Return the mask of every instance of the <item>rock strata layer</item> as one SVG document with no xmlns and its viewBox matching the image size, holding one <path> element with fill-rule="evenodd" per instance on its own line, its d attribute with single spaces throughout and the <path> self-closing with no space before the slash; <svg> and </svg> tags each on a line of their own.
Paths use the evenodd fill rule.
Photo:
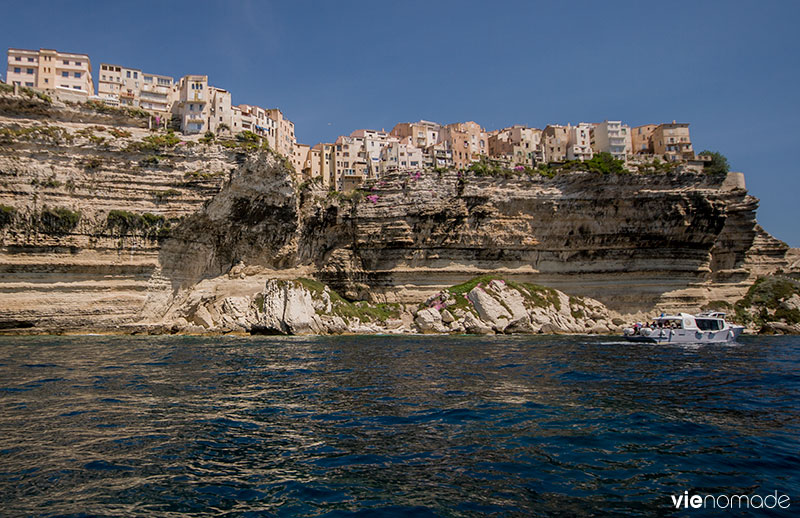
<svg viewBox="0 0 800 518">
<path fill-rule="evenodd" d="M 645 175 L 560 174 L 552 178 L 526 174 L 491 177 L 453 171 L 391 174 L 355 193 L 326 192 L 313 182 L 302 182 L 281 157 L 267 152 L 252 152 L 229 143 L 150 132 L 143 120 L 30 98 L 0 97 L 0 328 L 38 332 L 66 330 L 252 330 L 254 325 L 284 333 L 341 332 L 370 328 L 376 321 L 355 320 L 314 308 L 319 320 L 302 320 L 304 299 L 291 290 L 284 292 L 283 313 L 273 321 L 253 319 L 252 307 L 268 280 L 317 279 L 349 304 L 360 301 L 414 308 L 454 286 L 484 274 L 505 280 L 508 286 L 542 285 L 557 289 L 568 297 L 599 301 L 609 312 L 643 317 L 653 311 L 694 311 L 712 301 L 737 302 L 759 276 L 798 270 L 798 254 L 756 225 L 757 200 L 746 192 L 742 174 L 708 175 L 691 172 Z M 386 328 L 448 333 L 455 328 L 470 332 L 536 332 L 586 327 L 556 312 L 545 318 L 526 305 L 524 288 L 498 296 L 487 284 L 482 291 L 468 291 L 459 305 L 399 311 L 398 317 L 385 320 Z M 474 311 L 458 314 L 467 303 Z"/>
</svg>

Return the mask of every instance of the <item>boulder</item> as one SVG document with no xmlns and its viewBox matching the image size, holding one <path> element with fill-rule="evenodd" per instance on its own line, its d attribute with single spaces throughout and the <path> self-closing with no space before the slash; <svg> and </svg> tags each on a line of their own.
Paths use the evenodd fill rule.
<svg viewBox="0 0 800 518">
<path fill-rule="evenodd" d="M 312 334 L 319 333 L 324 326 L 315 311 L 311 293 L 301 285 L 292 282 L 269 279 L 259 301 L 259 312 L 257 324 L 253 326 L 259 333 L 292 334 Z"/>
<path fill-rule="evenodd" d="M 433 332 L 439 333 L 442 332 L 447 332 L 447 328 L 443 325 L 441 313 L 435 308 L 426 308 L 417 312 L 414 322 L 419 330 L 424 333 Z"/>
<path fill-rule="evenodd" d="M 514 320 L 507 325 L 503 331 L 506 334 L 531 334 L 536 332 L 529 317 L 526 314 L 525 316 Z"/>
<path fill-rule="evenodd" d="M 192 317 L 191 322 L 199 326 L 201 326 L 207 329 L 213 328 L 214 326 L 213 318 L 205 306 L 199 306 L 195 311 Z"/>
<path fill-rule="evenodd" d="M 476 286 L 467 294 L 467 298 L 471 301 L 480 319 L 487 323 L 491 323 L 492 327 L 497 327 L 504 328 L 511 319 L 511 315 L 501 303 L 486 291 L 480 287 Z"/>
<path fill-rule="evenodd" d="M 452 313 L 446 309 L 445 309 L 440 312 L 441 316 L 441 319 L 443 323 L 449 324 L 455 321 L 456 320 Z"/>
<path fill-rule="evenodd" d="M 493 330 L 480 319 L 471 312 L 467 312 L 464 317 L 463 324 L 465 332 L 472 334 L 493 334 Z"/>
</svg>

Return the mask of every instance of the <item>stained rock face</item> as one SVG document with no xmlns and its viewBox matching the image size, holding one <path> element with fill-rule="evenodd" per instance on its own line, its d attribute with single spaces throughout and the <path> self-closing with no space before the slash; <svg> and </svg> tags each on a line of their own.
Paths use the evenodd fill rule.
<svg viewBox="0 0 800 518">
<path fill-rule="evenodd" d="M 459 287 L 443 291 L 422 305 L 394 305 L 391 311 L 383 306 L 364 302 L 348 303 L 327 287 L 308 279 L 288 280 L 269 279 L 260 293 L 250 300 L 243 298 L 226 298 L 221 302 L 207 301 L 213 310 L 194 311 L 194 320 L 212 331 L 226 332 L 236 330 L 236 326 L 255 334 L 279 334 L 298 335 L 307 334 L 436 333 L 503 334 L 562 333 L 609 333 L 618 331 L 611 321 L 611 313 L 600 303 L 590 299 L 570 297 L 556 290 L 530 285 L 510 284 L 500 279 L 474 280 L 474 286 L 464 296 Z M 212 312 L 218 316 L 208 324 Z"/>
<path fill-rule="evenodd" d="M 333 193 L 295 176 L 274 153 L 245 153 L 183 135 L 171 144 L 159 144 L 168 136 L 146 130 L 146 122 L 91 113 L 85 107 L 49 106 L 37 100 L 0 97 L 0 217 L 0 286 L 7 296 L 0 298 L 0 328 L 59 330 L 126 329 L 130 325 L 199 330 L 225 329 L 244 331 L 261 324 L 278 332 L 338 332 L 379 328 L 375 315 L 383 315 L 391 331 L 460 332 L 537 332 L 543 330 L 605 330 L 603 311 L 632 314 L 679 310 L 692 312 L 711 301 L 737 302 L 759 276 L 798 270 L 800 255 L 756 225 L 757 200 L 746 192 L 742 174 L 714 175 L 680 171 L 648 175 L 602 175 L 578 172 L 547 177 L 521 174 L 497 178 L 453 171 L 391 174 L 366 187 L 370 193 Z M 254 304 L 269 279 L 290 279 L 314 277 L 347 299 L 347 305 L 310 288 L 314 321 L 302 296 L 295 293 L 265 315 Z M 479 275 L 490 275 L 520 286 L 533 283 L 560 290 L 558 312 L 530 303 L 535 294 L 491 282 L 441 300 L 435 312 L 418 313 L 420 303 Z M 377 303 L 403 306 L 388 311 Z M 52 214 L 66 215 L 53 226 Z M 586 301 L 579 309 L 570 300 Z"/>
</svg>

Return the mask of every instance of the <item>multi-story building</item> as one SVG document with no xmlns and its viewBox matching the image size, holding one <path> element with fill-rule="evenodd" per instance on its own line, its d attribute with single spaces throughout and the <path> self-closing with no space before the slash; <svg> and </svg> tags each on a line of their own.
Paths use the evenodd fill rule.
<svg viewBox="0 0 800 518">
<path fill-rule="evenodd" d="M 61 52 L 51 49 L 28 50 L 9 48 L 7 56 L 7 69 L 6 80 L 7 84 L 31 87 L 47 90 L 67 90 L 73 93 L 89 96 L 94 94 L 94 87 L 89 56 L 85 54 L 69 53 Z"/>
<path fill-rule="evenodd" d="M 208 117 L 208 130 L 218 135 L 223 134 L 234 135 L 234 114 L 231 103 L 231 93 L 226 90 L 211 86 L 208 88 L 210 97 Z"/>
<path fill-rule="evenodd" d="M 425 149 L 438 143 L 441 130 L 441 124 L 429 121 L 421 120 L 415 123 L 399 123 L 391 130 L 391 135 L 401 139 L 410 137 L 413 145 L 418 148 Z"/>
<path fill-rule="evenodd" d="M 674 122 L 659 124 L 655 129 L 651 137 L 653 151 L 655 155 L 664 156 L 665 160 L 672 162 L 679 161 L 693 160 L 695 157 L 690 138 L 688 123 L 678 123 Z"/>
<path fill-rule="evenodd" d="M 443 142 L 426 147 L 422 158 L 426 167 L 441 168 L 446 168 L 453 167 L 454 163 L 452 150 L 448 142 Z"/>
<path fill-rule="evenodd" d="M 449 142 L 453 153 L 454 166 L 461 168 L 466 168 L 472 163 L 479 160 L 482 156 L 488 154 L 488 135 L 478 124 L 473 121 L 449 124 L 443 127 L 440 132 L 439 142 Z"/>
<path fill-rule="evenodd" d="M 593 153 L 591 145 L 591 137 L 592 125 L 585 123 L 580 123 L 575 126 L 568 126 L 568 135 L 567 160 L 578 160 L 582 161 L 589 160 L 593 157 Z"/>
<path fill-rule="evenodd" d="M 385 174 L 394 171 L 399 171 L 421 169 L 423 166 L 423 154 L 422 150 L 412 145 L 408 139 L 404 139 L 404 141 L 394 140 L 388 143 L 381 151 L 381 169 Z"/>
<path fill-rule="evenodd" d="M 122 67 L 118 65 L 114 65 L 105 63 L 101 63 L 99 72 L 97 76 L 98 90 L 98 95 L 106 104 L 117 107 L 120 103 L 120 95 L 122 87 Z"/>
<path fill-rule="evenodd" d="M 365 179 L 369 177 L 369 168 L 364 150 L 364 139 L 361 137 L 343 136 L 339 136 L 335 142 L 333 150 L 333 157 L 332 168 L 334 172 L 334 187 L 339 190 L 345 190 L 349 187 L 358 185 Z"/>
<path fill-rule="evenodd" d="M 188 75 L 181 78 L 176 87 L 176 100 L 173 104 L 172 112 L 174 117 L 179 118 L 181 131 L 188 134 L 195 133 L 204 133 L 209 130 L 208 126 L 210 110 L 210 95 L 207 75 Z"/>
<path fill-rule="evenodd" d="M 367 163 L 368 169 L 368 178 L 376 178 L 382 173 L 381 164 L 381 152 L 390 142 L 398 142 L 400 139 L 384 131 L 362 129 L 353 131 L 350 135 L 352 137 L 363 139 L 364 146 L 361 151 Z"/>
<path fill-rule="evenodd" d="M 168 76 L 144 73 L 142 76 L 142 81 L 139 93 L 139 106 L 143 109 L 154 113 L 158 115 L 164 115 L 170 112 L 174 99 L 173 95 L 174 91 L 174 79 Z"/>
<path fill-rule="evenodd" d="M 593 128 L 591 141 L 592 149 L 596 152 L 608 152 L 615 158 L 623 161 L 627 161 L 627 156 L 632 153 L 632 144 L 630 128 L 619 121 L 610 121 L 606 120 L 598 124 Z"/>
<path fill-rule="evenodd" d="M 655 124 L 648 124 L 635 127 L 631 129 L 632 151 L 633 154 L 653 154 L 652 137 L 653 133 L 658 126 Z"/>
<path fill-rule="evenodd" d="M 569 127 L 558 125 L 547 125 L 543 131 L 542 136 L 542 143 L 545 161 L 548 163 L 557 163 L 564 162 L 567 158 L 567 150 L 569 143 Z"/>
<path fill-rule="evenodd" d="M 311 148 L 309 156 L 310 163 L 309 166 L 309 176 L 312 178 L 321 177 L 324 187 L 329 187 L 336 184 L 333 175 L 332 162 L 334 150 L 334 144 L 328 143 L 318 143 Z"/>
<path fill-rule="evenodd" d="M 271 147 L 280 154 L 286 157 L 291 157 L 293 151 L 293 147 L 296 143 L 294 123 L 284 117 L 283 113 L 278 109 L 268 109 L 267 116 L 275 122 L 276 134 L 274 144 L 270 142 Z"/>
<path fill-rule="evenodd" d="M 292 149 L 292 154 L 289 158 L 294 170 L 299 174 L 306 170 L 310 165 L 309 155 L 310 149 L 309 145 L 299 144 L 295 144 Z"/>
<path fill-rule="evenodd" d="M 107 104 L 114 106 L 130 106 L 139 107 L 158 115 L 165 115 L 172 110 L 174 78 L 167 76 L 144 73 L 140 70 L 107 63 L 101 63 L 97 79 L 98 87 L 98 96 Z"/>
<path fill-rule="evenodd" d="M 533 166 L 543 161 L 544 157 L 542 142 L 542 129 L 530 128 L 520 125 L 515 125 L 492 133 L 488 139 L 489 156 L 507 161 L 514 165 L 522 165 Z"/>
<path fill-rule="evenodd" d="M 242 104 L 237 107 L 241 110 L 241 131 L 250 131 L 266 139 L 269 145 L 274 149 L 276 145 L 277 126 L 275 121 L 270 118 L 266 109 L 256 106 Z"/>
</svg>

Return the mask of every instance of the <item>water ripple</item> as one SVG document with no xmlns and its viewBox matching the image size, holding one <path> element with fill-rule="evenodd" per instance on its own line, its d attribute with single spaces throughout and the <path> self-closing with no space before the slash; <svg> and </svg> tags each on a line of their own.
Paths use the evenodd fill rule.
<svg viewBox="0 0 800 518">
<path fill-rule="evenodd" d="M 335 337 L 331 338 L 63 337 L 4 337 L 0 339 L 0 504 L 3 515 L 72 516 L 425 516 L 672 515 L 670 496 L 687 490 L 714 493 L 778 492 L 800 497 L 800 340 L 796 338 L 744 338 L 739 345 L 692 348 L 630 345 L 602 338 L 570 337 Z"/>
</svg>

